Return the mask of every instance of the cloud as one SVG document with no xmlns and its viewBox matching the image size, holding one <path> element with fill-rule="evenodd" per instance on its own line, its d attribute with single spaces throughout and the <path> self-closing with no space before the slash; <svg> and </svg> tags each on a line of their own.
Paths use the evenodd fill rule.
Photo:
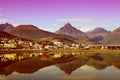
<svg viewBox="0 0 120 80">
<path fill-rule="evenodd" d="M 47 27 L 40 27 L 38 28 L 43 30 L 52 32 L 52 29 Z"/>
<path fill-rule="evenodd" d="M 16 20 L 9 19 L 5 18 L 0 18 L 0 24 L 7 23 L 9 23 L 13 25 L 14 27 L 22 24 L 25 25 L 23 23 Z M 26 24 L 26 23 L 25 22 L 25 24 Z"/>
<path fill-rule="evenodd" d="M 11 22 L 9 23 L 13 22 L 17 22 L 15 20 L 11 20 L 7 19 L 3 18 L 5 19 L 0 19 L 0 23 Z"/>
<path fill-rule="evenodd" d="M 96 22 L 96 19 L 86 18 L 62 18 L 57 20 L 59 20 L 59 21 L 72 22 L 83 22 L 87 23 Z"/>
<path fill-rule="evenodd" d="M 94 26 L 78 26 L 80 27 L 75 27 L 78 29 L 84 32 L 90 31 L 94 29 L 96 27 Z"/>
<path fill-rule="evenodd" d="M 59 21 L 68 22 L 76 22 L 89 23 L 95 23 L 96 22 L 109 20 L 112 18 L 109 17 L 105 17 L 107 18 L 64 18 L 58 19 Z"/>
<path fill-rule="evenodd" d="M 8 22 L 8 20 L 6 19 L 0 19 L 0 22 Z"/>
<path fill-rule="evenodd" d="M 17 21 L 8 19 L 3 18 L 5 19 L 0 19 L 0 24 L 3 23 L 9 23 L 13 25 L 14 26 L 20 25 Z"/>
</svg>

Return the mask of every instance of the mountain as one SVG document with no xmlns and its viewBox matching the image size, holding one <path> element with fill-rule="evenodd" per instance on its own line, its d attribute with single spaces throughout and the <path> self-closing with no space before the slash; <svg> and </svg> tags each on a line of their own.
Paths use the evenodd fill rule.
<svg viewBox="0 0 120 80">
<path fill-rule="evenodd" d="M 20 40 L 33 41 L 28 39 L 27 39 L 15 36 L 3 31 L 0 31 L 0 39 L 2 39 L 7 40 L 5 39 L 9 40 L 13 39 L 17 40 L 21 39 Z"/>
<path fill-rule="evenodd" d="M 119 38 L 120 34 L 120 27 L 119 27 L 113 31 L 105 36 L 101 42 L 101 43 L 106 44 L 120 44 L 120 36 Z"/>
<path fill-rule="evenodd" d="M 66 43 L 70 42 L 71 43 L 76 42 L 80 43 L 93 44 L 97 44 L 92 41 L 98 42 L 104 44 L 120 44 L 120 37 L 119 39 L 120 31 L 120 27 L 111 32 L 106 30 L 103 28 L 97 28 L 93 30 L 86 33 L 86 34 L 83 32 L 79 30 L 74 27 L 69 23 L 66 24 L 57 31 L 54 33 L 46 31 L 43 30 L 38 28 L 37 26 L 31 25 L 19 25 L 15 27 L 12 25 L 8 23 L 4 23 L 6 24 L 0 24 L 0 31 L 4 31 L 1 33 L 0 34 L 0 38 L 3 37 L 10 37 L 10 34 L 18 37 L 27 39 L 32 40 L 40 41 L 42 40 L 57 41 L 68 42 Z M 5 33 L 6 32 L 8 33 Z"/>
<path fill-rule="evenodd" d="M 69 23 L 66 23 L 63 27 L 59 28 L 61 29 L 55 32 L 57 34 L 62 34 L 66 35 L 71 36 L 78 39 L 88 39 L 88 38 L 85 33 L 79 30 L 74 27 Z"/>
<path fill-rule="evenodd" d="M 95 42 L 100 42 L 104 37 L 106 35 L 111 32 L 109 31 L 108 31 L 103 28 L 97 27 L 99 28 L 95 28 L 94 30 L 86 32 L 86 34 L 89 38 Z"/>
<path fill-rule="evenodd" d="M 10 33 L 13 35 L 24 38 L 29 39 L 37 40 L 38 39 L 45 37 L 54 37 L 55 35 L 55 34 L 45 31 L 44 31 L 40 29 L 35 26 L 31 25 L 19 25 L 17 26 L 13 29 L 12 30 Z"/>
<path fill-rule="evenodd" d="M 16 38 L 16 37 L 6 32 L 0 31 L 0 39 L 3 38 L 11 39 Z"/>
<path fill-rule="evenodd" d="M 70 37 L 71 36 L 62 35 L 58 35 L 51 32 L 46 31 L 42 30 L 37 27 L 33 25 L 19 25 L 17 26 L 10 31 L 12 32 L 9 32 L 10 34 L 23 38 L 27 39 L 41 41 L 39 40 L 45 39 L 43 40 L 48 40 L 57 39 L 70 42 L 71 40 L 71 43 L 74 38 Z"/>
<path fill-rule="evenodd" d="M 0 31 L 10 32 L 14 27 L 12 27 L 14 26 L 8 23 L 4 23 L 6 24 L 0 24 Z"/>
</svg>

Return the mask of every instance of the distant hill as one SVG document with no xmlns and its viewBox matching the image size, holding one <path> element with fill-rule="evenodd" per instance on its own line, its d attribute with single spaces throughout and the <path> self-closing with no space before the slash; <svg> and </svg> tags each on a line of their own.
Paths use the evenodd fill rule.
<svg viewBox="0 0 120 80">
<path fill-rule="evenodd" d="M 110 33 L 106 35 L 102 41 L 101 42 L 101 43 L 106 44 L 120 44 L 120 36 L 119 38 L 120 34 L 120 27 L 116 29 Z"/>
<path fill-rule="evenodd" d="M 86 32 L 86 34 L 89 38 L 95 42 L 100 42 L 104 37 L 106 35 L 110 33 L 110 31 L 108 31 L 103 28 L 97 27 L 99 28 L 95 28 L 94 30 Z"/>
<path fill-rule="evenodd" d="M 55 36 L 55 35 L 46 31 L 44 31 L 40 29 L 39 30 L 36 26 L 30 25 L 20 25 L 18 26 L 17 26 L 13 29 L 12 29 L 10 33 L 13 35 L 24 38 L 28 39 L 32 39 L 35 40 L 39 39 L 43 37 L 48 37 Z"/>
<path fill-rule="evenodd" d="M 74 27 L 69 23 L 66 23 L 62 28 L 61 26 L 60 30 L 58 30 L 54 33 L 58 34 L 62 34 L 66 35 L 71 36 L 78 39 L 88 39 L 88 38 L 85 33 L 79 30 Z"/>
<path fill-rule="evenodd" d="M 21 25 L 17 26 L 10 31 L 12 32 L 9 32 L 10 34 L 23 38 L 32 40 L 41 41 L 41 39 L 45 38 L 43 39 L 47 40 L 50 39 L 48 40 L 53 39 L 59 39 L 67 42 L 68 40 L 68 42 L 73 40 L 75 38 L 69 37 L 71 36 L 62 35 L 58 35 L 51 32 L 46 31 L 42 30 L 37 27 L 33 25 Z"/>
<path fill-rule="evenodd" d="M 16 37 L 6 32 L 0 31 L 0 38 L 6 38 L 11 39 L 16 38 Z"/>
<path fill-rule="evenodd" d="M 57 31 L 54 33 L 40 29 L 36 26 L 32 25 L 19 25 L 15 27 L 11 24 L 7 23 L 3 24 L 0 24 L 0 29 L 1 33 L 0 34 L 0 38 L 3 37 L 14 38 L 16 36 L 24 39 L 33 40 L 39 41 L 44 40 L 55 41 L 53 40 L 61 41 L 69 43 L 75 42 L 79 43 L 92 44 L 96 44 L 97 41 L 97 43 L 108 44 L 120 44 L 120 37 L 119 39 L 120 31 L 120 27 L 111 32 L 106 30 L 103 28 L 95 28 L 94 30 L 90 31 L 85 34 L 85 33 L 79 30 L 74 27 L 69 23 L 66 24 Z M 8 33 L 5 33 L 6 32 Z M 15 36 L 12 36 L 13 35 Z"/>
<path fill-rule="evenodd" d="M 0 31 L 10 32 L 14 27 L 12 27 L 14 26 L 8 23 L 4 23 L 6 24 L 0 24 Z"/>
<path fill-rule="evenodd" d="M 20 39 L 21 40 L 32 41 L 32 40 L 27 39 L 15 36 L 3 31 L 0 31 L 0 39 L 5 38 L 8 40 L 15 39 L 16 40 Z"/>
</svg>

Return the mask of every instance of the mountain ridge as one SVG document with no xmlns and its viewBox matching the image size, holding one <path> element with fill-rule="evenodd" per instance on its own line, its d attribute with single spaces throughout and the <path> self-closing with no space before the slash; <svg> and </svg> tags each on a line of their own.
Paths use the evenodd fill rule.
<svg viewBox="0 0 120 80">
<path fill-rule="evenodd" d="M 110 33 L 111 32 L 104 29 L 105 28 L 98 27 L 90 31 L 86 32 L 86 34 L 89 38 L 95 42 L 100 42 L 104 37 L 106 35 Z"/>
<path fill-rule="evenodd" d="M 120 27 L 118 27 L 118 28 L 114 30 L 110 33 L 105 36 L 101 42 L 103 44 L 116 44 L 114 45 L 118 44 L 116 45 L 120 44 L 120 36 L 119 38 L 120 32 Z"/>
<path fill-rule="evenodd" d="M 57 34 L 62 34 L 74 37 L 74 38 L 83 39 L 88 39 L 88 38 L 85 33 L 79 30 L 74 27 L 69 23 L 66 23 L 65 25 L 60 28 L 60 29 L 55 32 Z"/>
<path fill-rule="evenodd" d="M 120 27 L 119 27 L 112 31 L 108 31 L 103 28 L 99 27 L 95 28 L 95 29 L 85 33 L 80 30 L 77 29 L 69 23 L 67 23 L 54 33 L 52 32 L 47 31 L 40 29 L 36 26 L 32 25 L 19 25 L 15 27 L 11 24 L 7 23 L 3 24 L 0 24 L 0 31 L 3 31 L 15 36 L 23 38 L 32 40 L 36 40 L 38 41 L 42 39 L 42 38 L 46 38 L 46 40 L 58 39 L 58 40 L 62 41 L 64 40 L 76 42 L 77 40 L 77 42 L 81 42 L 81 40 L 83 44 L 85 39 L 87 41 L 92 41 L 103 44 L 120 44 L 120 37 L 119 39 L 120 31 Z"/>
</svg>

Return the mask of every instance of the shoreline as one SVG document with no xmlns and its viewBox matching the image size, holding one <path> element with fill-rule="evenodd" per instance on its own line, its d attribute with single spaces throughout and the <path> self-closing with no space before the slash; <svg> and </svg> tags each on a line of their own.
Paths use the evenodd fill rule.
<svg viewBox="0 0 120 80">
<path fill-rule="evenodd" d="M 57 53 L 71 53 L 75 52 L 84 53 L 120 53 L 120 50 L 105 50 L 97 49 L 83 50 L 80 49 L 76 50 L 41 50 L 37 49 L 39 50 L 35 49 L 17 49 L 13 50 L 13 49 L 8 50 L 4 49 L 6 50 L 0 50 L 0 54 L 3 53 L 10 53 L 15 52 L 13 53 L 22 52 L 30 52 L 31 53 L 36 52 L 40 53 L 38 52 L 44 52 Z"/>
</svg>

